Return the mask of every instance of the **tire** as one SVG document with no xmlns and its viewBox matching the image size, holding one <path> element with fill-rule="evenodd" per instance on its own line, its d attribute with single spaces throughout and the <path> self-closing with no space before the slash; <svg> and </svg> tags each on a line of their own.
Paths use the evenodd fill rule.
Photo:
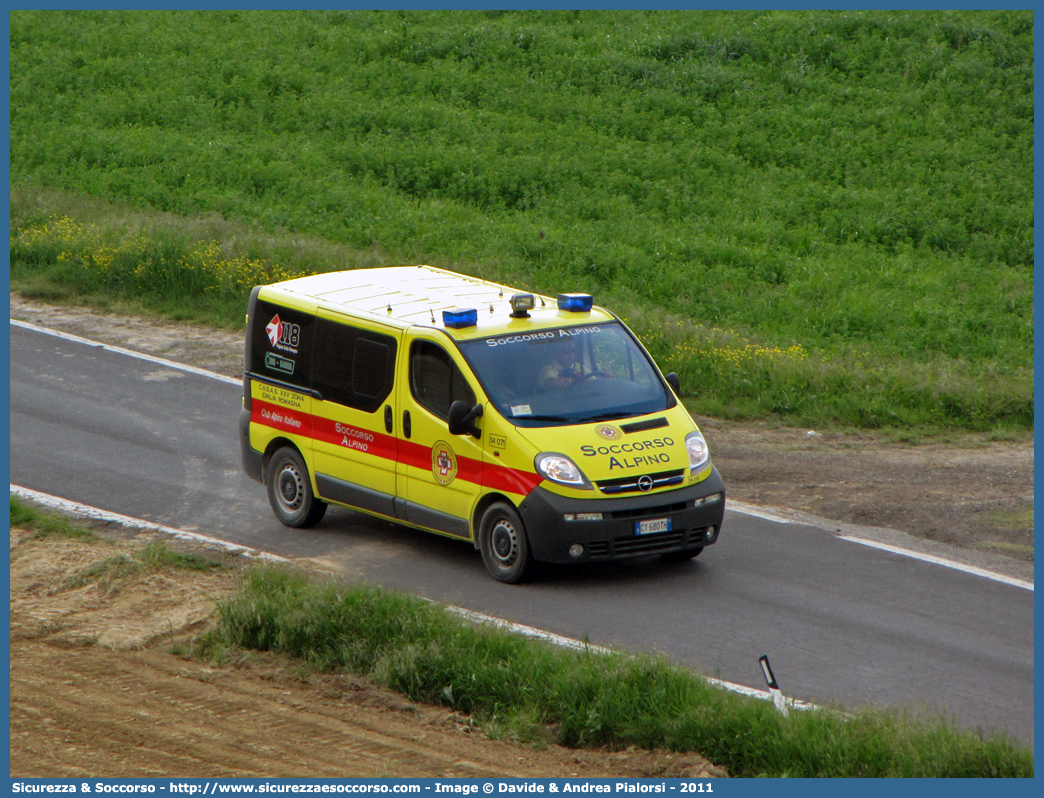
<svg viewBox="0 0 1044 798">
<path fill-rule="evenodd" d="M 482 516 L 479 532 L 479 546 L 485 567 L 494 578 L 501 582 L 515 584 L 524 580 L 530 571 L 532 560 L 527 535 L 522 520 L 512 506 L 502 502 L 497 502 L 490 506 Z"/>
<path fill-rule="evenodd" d="M 667 562 L 685 562 L 695 558 L 703 551 L 704 546 L 698 546 L 685 549 L 679 551 L 666 553 L 661 555 L 662 559 Z"/>
<path fill-rule="evenodd" d="M 314 496 L 307 468 L 299 453 L 291 447 L 283 447 L 276 451 L 268 463 L 265 473 L 267 491 L 270 504 L 276 516 L 284 525 L 294 528 L 307 528 L 316 525 L 323 517 L 327 508 L 327 504 Z"/>
</svg>

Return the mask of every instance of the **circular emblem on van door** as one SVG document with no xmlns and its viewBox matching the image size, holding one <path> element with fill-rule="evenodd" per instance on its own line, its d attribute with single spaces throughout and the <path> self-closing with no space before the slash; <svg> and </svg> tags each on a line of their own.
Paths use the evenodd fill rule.
<svg viewBox="0 0 1044 798">
<path fill-rule="evenodd" d="M 618 428 L 611 425 L 605 424 L 596 428 L 597 434 L 606 439 L 611 441 L 621 437 L 622 433 Z"/>
<path fill-rule="evenodd" d="M 457 460 L 453 451 L 449 444 L 443 441 L 437 441 L 432 447 L 432 472 L 435 480 L 439 485 L 449 485 L 456 477 L 458 470 Z"/>
<path fill-rule="evenodd" d="M 651 476 L 648 475 L 644 475 L 638 478 L 637 485 L 641 491 L 646 492 L 652 489 L 653 485 L 653 480 Z"/>
</svg>

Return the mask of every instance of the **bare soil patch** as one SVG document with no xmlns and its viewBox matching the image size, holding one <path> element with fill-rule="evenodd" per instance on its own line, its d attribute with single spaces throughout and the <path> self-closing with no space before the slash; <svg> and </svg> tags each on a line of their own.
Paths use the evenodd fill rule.
<svg viewBox="0 0 1044 798">
<path fill-rule="evenodd" d="M 53 536 L 39 538 L 15 528 L 11 533 L 11 776 L 52 778 L 285 777 L 707 777 L 727 774 L 698 755 L 642 751 L 579 751 L 553 746 L 544 749 L 486 737 L 467 717 L 446 709 L 415 704 L 366 680 L 343 674 L 317 674 L 289 659 L 271 654 L 247 654 L 222 667 L 169 652 L 208 628 L 216 601 L 234 591 L 239 565 L 230 559 L 230 570 L 209 573 L 180 569 L 138 570 L 118 579 L 75 579 L 105 560 L 127 554 L 145 541 L 110 537 L 94 543 Z"/>
</svg>

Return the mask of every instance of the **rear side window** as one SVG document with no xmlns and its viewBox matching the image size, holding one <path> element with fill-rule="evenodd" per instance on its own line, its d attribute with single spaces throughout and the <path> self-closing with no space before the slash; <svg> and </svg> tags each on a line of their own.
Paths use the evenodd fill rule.
<svg viewBox="0 0 1044 798">
<path fill-rule="evenodd" d="M 315 320 L 314 316 L 259 300 L 255 305 L 251 322 L 250 361 L 247 365 L 248 371 L 276 380 L 304 387 L 309 387 Z"/>
<path fill-rule="evenodd" d="M 316 322 L 313 376 L 312 387 L 320 393 L 323 399 L 370 413 L 378 410 L 392 390 L 397 341 L 394 337 L 319 318 Z"/>
<path fill-rule="evenodd" d="M 415 341 L 410 348 L 410 386 L 412 395 L 419 404 L 443 420 L 448 420 L 450 405 L 455 401 L 461 400 L 472 406 L 476 403 L 475 395 L 462 373 L 444 349 L 430 341 Z"/>
</svg>

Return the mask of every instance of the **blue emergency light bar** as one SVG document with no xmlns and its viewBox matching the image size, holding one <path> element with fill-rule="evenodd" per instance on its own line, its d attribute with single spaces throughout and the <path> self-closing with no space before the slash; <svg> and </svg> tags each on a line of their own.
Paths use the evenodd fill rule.
<svg viewBox="0 0 1044 798">
<path fill-rule="evenodd" d="M 557 302 L 559 310 L 574 312 L 587 312 L 591 311 L 593 304 L 593 299 L 591 295 L 580 293 L 570 293 L 566 294 L 558 294 L 557 298 Z"/>
<path fill-rule="evenodd" d="M 455 329 L 468 327 L 477 325 L 477 309 L 470 309 L 454 308 L 452 309 L 443 311 L 443 322 L 446 327 Z"/>
</svg>

